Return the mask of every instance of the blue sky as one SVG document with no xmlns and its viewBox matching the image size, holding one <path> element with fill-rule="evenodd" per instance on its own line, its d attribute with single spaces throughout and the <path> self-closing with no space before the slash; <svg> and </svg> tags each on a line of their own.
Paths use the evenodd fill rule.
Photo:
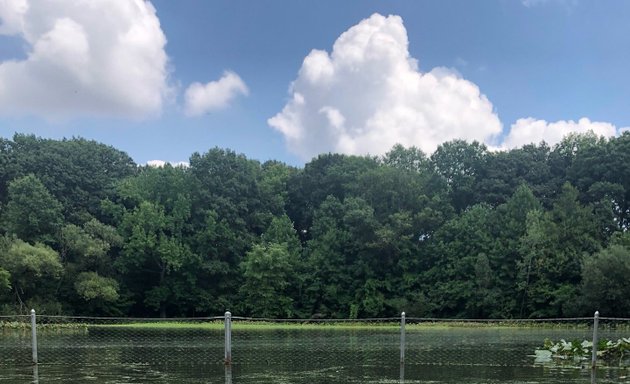
<svg viewBox="0 0 630 384">
<path fill-rule="evenodd" d="M 541 0 L 447 1 L 282 1 L 128 0 L 95 0 L 89 9 L 79 0 L 8 0 L 0 4 L 0 136 L 10 138 L 16 131 L 51 138 L 79 136 L 109 144 L 127 152 L 140 164 L 153 160 L 184 162 L 194 152 L 222 146 L 261 160 L 275 159 L 299 166 L 321 151 L 357 154 L 383 154 L 394 142 L 417 146 L 430 153 L 441 142 L 455 138 L 484 141 L 492 148 L 508 148 L 543 139 L 552 144 L 568 132 L 592 130 L 608 137 L 630 127 L 630 1 Z"/>
</svg>

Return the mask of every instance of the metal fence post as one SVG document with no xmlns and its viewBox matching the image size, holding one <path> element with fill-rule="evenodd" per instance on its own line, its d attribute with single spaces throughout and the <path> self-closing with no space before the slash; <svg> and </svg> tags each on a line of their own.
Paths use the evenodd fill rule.
<svg viewBox="0 0 630 384">
<path fill-rule="evenodd" d="M 34 309 L 32 309 L 31 312 L 31 330 L 32 352 L 32 361 L 34 365 L 38 364 L 37 340 L 36 319 L 36 313 Z"/>
<path fill-rule="evenodd" d="M 598 336 L 599 315 L 599 311 L 594 312 L 593 333 L 593 339 L 592 344 L 593 342 L 592 351 L 592 369 L 596 369 L 597 358 Z"/>
<path fill-rule="evenodd" d="M 225 339 L 225 352 L 224 361 L 225 365 L 231 365 L 232 361 L 231 342 L 231 313 L 227 310 L 224 317 L 225 327 L 224 335 Z"/>
<path fill-rule="evenodd" d="M 224 369 L 225 377 L 225 384 L 231 384 L 233 383 L 232 378 L 232 369 L 230 365 L 225 365 Z"/>
<path fill-rule="evenodd" d="M 405 312 L 401 312 L 400 335 L 400 364 L 403 365 L 405 361 L 405 329 L 406 317 Z"/>
</svg>

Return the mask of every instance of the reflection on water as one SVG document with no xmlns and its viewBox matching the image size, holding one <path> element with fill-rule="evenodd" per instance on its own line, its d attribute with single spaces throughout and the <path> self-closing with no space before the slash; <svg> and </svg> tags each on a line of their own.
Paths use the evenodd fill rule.
<svg viewBox="0 0 630 384">
<path fill-rule="evenodd" d="M 232 370 L 231 366 L 227 365 L 225 367 L 225 384 L 232 384 Z"/>
<path fill-rule="evenodd" d="M 0 339 L 0 383 L 46 383 L 53 382 L 75 384 L 99 383 L 108 384 L 153 383 L 219 383 L 232 384 L 271 383 L 296 384 L 377 383 L 494 384 L 498 383 L 521 384 L 535 384 L 596 383 L 596 378 L 589 369 L 534 364 L 533 350 L 547 337 L 544 330 L 463 330 L 450 328 L 407 333 L 406 366 L 399 365 L 399 342 L 396 333 L 383 330 L 251 331 L 235 330 L 233 334 L 233 367 L 222 365 L 223 341 L 221 331 L 117 331 L 113 333 L 100 330 L 79 335 L 50 334 L 40 337 L 40 366 L 19 363 L 28 359 L 29 348 L 12 347 L 10 337 Z M 629 370 L 601 369 L 598 373 L 597 384 L 630 383 Z M 565 335 L 557 334 L 556 339 Z"/>
<path fill-rule="evenodd" d="M 39 384 L 39 374 L 38 370 L 39 368 L 37 364 L 35 365 L 33 365 L 33 381 L 31 381 L 35 384 Z"/>
<path fill-rule="evenodd" d="M 550 384 L 589 383 L 593 384 L 630 383 L 627 373 L 612 371 L 600 371 L 601 380 L 597 381 L 596 375 L 577 369 L 570 370 L 526 369 L 512 369 L 505 367 L 467 367 L 411 366 L 389 367 L 348 367 L 336 366 L 320 369 L 297 368 L 291 371 L 281 371 L 268 367 L 227 366 L 197 367 L 177 367 L 163 366 L 159 367 L 142 365 L 113 367 L 109 366 L 89 366 L 70 369 L 66 366 L 32 366 L 32 380 L 28 379 L 18 369 L 9 376 L 0 369 L 0 383 L 39 383 L 40 371 L 44 382 L 54 382 L 78 384 L 96 383 L 111 384 L 150 383 L 222 383 L 229 384 L 278 383 L 293 384 L 383 383 L 418 384 L 422 383 L 443 384 L 493 384 L 500 383 L 523 384 Z"/>
</svg>

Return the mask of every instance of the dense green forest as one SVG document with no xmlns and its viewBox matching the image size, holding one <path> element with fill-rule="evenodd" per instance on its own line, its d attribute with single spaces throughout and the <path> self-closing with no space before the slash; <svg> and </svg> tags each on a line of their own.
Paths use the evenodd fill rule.
<svg viewBox="0 0 630 384">
<path fill-rule="evenodd" d="M 410 316 L 488 318 L 553 317 L 590 315 L 597 309 L 607 316 L 629 316 L 630 310 L 630 131 L 609 140 L 591 135 L 571 135 L 552 148 L 543 143 L 502 152 L 489 151 L 483 144 L 456 140 L 442 144 L 430 157 L 416 148 L 393 147 L 383 158 L 322 154 L 299 169 L 276 161 L 261 163 L 229 150 L 216 148 L 190 156 L 189 167 L 139 167 L 127 154 L 107 145 L 83 139 L 52 140 L 19 134 L 0 142 L 0 314 L 25 313 L 32 307 L 44 314 L 140 316 L 198 316 L 222 314 L 227 308 L 238 315 L 309 318 L 313 317 L 354 318 L 396 315 L 404 310 Z"/>
</svg>

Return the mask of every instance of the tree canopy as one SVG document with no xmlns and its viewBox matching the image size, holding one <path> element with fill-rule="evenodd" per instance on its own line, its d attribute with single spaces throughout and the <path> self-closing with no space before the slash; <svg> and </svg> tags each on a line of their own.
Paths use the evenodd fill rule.
<svg viewBox="0 0 630 384">
<path fill-rule="evenodd" d="M 276 161 L 261 163 L 227 149 L 215 148 L 191 155 L 190 166 L 138 167 L 124 151 L 80 138 L 53 140 L 18 134 L 0 144 L 0 313 L 24 312 L 34 306 L 46 313 L 87 315 L 172 316 L 216 315 L 228 309 L 237 314 L 267 317 L 327 317 L 348 318 L 392 316 L 404 311 L 413 316 L 487 318 L 548 317 L 590 315 L 597 309 L 607 316 L 625 316 L 630 308 L 629 272 L 630 254 L 630 132 L 606 140 L 592 134 L 570 135 L 552 148 L 544 143 L 498 152 L 488 150 L 483 144 L 458 140 L 444 143 L 430 156 L 419 149 L 397 145 L 382 157 L 321 154 L 299 169 Z"/>
</svg>

